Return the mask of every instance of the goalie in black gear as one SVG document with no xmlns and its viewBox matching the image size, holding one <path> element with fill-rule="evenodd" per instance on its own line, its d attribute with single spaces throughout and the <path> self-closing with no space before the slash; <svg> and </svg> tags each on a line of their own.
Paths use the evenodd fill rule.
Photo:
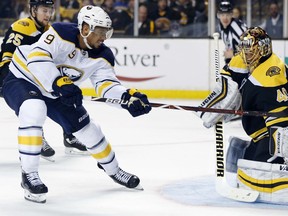
<svg viewBox="0 0 288 216">
<path fill-rule="evenodd" d="M 288 185 L 287 181 L 288 175 L 286 162 L 288 155 L 288 119 L 286 116 L 280 117 L 268 117 L 242 116 L 242 122 L 243 128 L 250 139 L 248 146 L 246 141 L 235 137 L 230 140 L 231 144 L 228 149 L 226 160 L 228 164 L 229 171 L 235 172 L 237 169 L 237 185 L 241 188 L 245 188 L 251 190 L 256 190 L 260 192 L 259 201 L 277 203 L 288 203 Z M 233 57 L 228 65 L 225 66 L 221 72 L 222 78 L 228 79 L 237 84 L 241 97 L 241 109 L 269 112 L 277 112 L 286 110 L 288 105 L 288 84 L 287 80 L 288 70 L 284 63 L 276 54 L 272 52 L 272 44 L 271 39 L 264 30 L 259 27 L 252 27 L 243 33 L 240 39 L 238 54 Z M 222 83 L 222 88 L 217 83 L 216 90 L 211 94 L 217 93 L 218 97 L 214 95 L 209 95 L 201 105 L 224 109 L 237 109 L 237 106 L 231 105 L 230 101 L 234 98 L 229 95 L 238 95 L 236 89 L 232 88 L 228 85 L 226 97 L 222 98 L 220 96 L 222 92 L 219 89 L 225 89 Z M 205 126 L 211 127 L 220 119 L 225 117 L 225 115 L 201 113 L 199 115 L 204 122 Z"/>
</svg>

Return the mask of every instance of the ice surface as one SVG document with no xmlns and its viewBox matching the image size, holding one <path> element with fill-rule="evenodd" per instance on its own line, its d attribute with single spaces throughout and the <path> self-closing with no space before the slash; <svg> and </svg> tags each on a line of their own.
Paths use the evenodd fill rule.
<svg viewBox="0 0 288 216">
<path fill-rule="evenodd" d="M 100 124 L 104 133 L 115 151 L 120 165 L 124 170 L 137 174 L 140 178 L 145 191 L 139 191 L 127 189 L 116 184 L 101 170 L 97 168 L 95 160 L 89 156 L 69 156 L 65 155 L 61 128 L 49 119 L 47 119 L 44 128 L 46 138 L 56 151 L 56 162 L 52 163 L 41 159 L 40 169 L 39 173 L 42 180 L 48 187 L 47 202 L 43 204 L 32 203 L 23 199 L 23 191 L 20 185 L 20 166 L 17 149 L 17 131 L 18 119 L 1 98 L 0 103 L 1 110 L 0 115 L 0 135 L 1 139 L 0 148 L 0 216 L 91 216 L 189 216 L 193 215 L 216 216 L 250 216 L 287 215 L 287 206 L 282 206 L 257 203 L 252 204 L 236 202 L 219 196 L 215 191 L 213 178 L 214 170 L 214 131 L 203 127 L 201 122 L 192 112 L 175 110 L 153 109 L 150 114 L 136 118 L 131 117 L 126 110 L 118 109 L 103 103 L 85 101 L 85 106 L 93 119 Z M 241 128 L 240 122 L 236 122 L 225 125 L 225 139 L 228 139 L 229 135 L 246 136 Z M 170 101 L 150 100 L 154 102 L 162 102 L 175 104 L 192 105 L 198 104 L 198 101 Z"/>
</svg>

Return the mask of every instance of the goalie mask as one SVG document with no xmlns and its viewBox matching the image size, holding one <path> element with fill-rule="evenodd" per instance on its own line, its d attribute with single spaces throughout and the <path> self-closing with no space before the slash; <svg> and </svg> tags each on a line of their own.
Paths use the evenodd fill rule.
<svg viewBox="0 0 288 216">
<path fill-rule="evenodd" d="M 108 14 L 101 8 L 97 6 L 87 5 L 89 6 L 85 6 L 79 11 L 78 16 L 78 28 L 82 37 L 83 37 L 85 43 L 87 42 L 86 40 L 90 33 L 94 31 L 96 27 L 100 27 L 108 29 L 107 30 L 106 35 L 106 39 L 112 38 L 111 37 L 113 33 L 112 22 Z M 90 32 L 86 37 L 82 33 L 82 27 L 83 23 L 89 24 Z M 88 48 L 90 48 L 91 50 L 91 48 L 88 44 Z"/>
<path fill-rule="evenodd" d="M 258 27 L 252 27 L 248 29 L 241 35 L 240 40 L 240 42 L 238 47 L 238 51 L 244 62 L 249 69 L 251 74 L 255 68 L 261 63 L 261 58 L 265 57 L 269 57 L 272 53 L 272 44 L 271 39 L 268 35 L 262 28 Z"/>
</svg>

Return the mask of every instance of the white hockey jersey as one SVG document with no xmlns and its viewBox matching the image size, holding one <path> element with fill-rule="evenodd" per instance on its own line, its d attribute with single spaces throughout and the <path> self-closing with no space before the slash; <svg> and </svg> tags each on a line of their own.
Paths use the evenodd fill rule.
<svg viewBox="0 0 288 216">
<path fill-rule="evenodd" d="M 114 67 L 114 56 L 111 50 L 103 44 L 98 49 L 84 50 L 80 48 L 78 39 L 79 31 L 76 24 L 68 23 L 54 23 L 41 37 L 38 42 L 30 45 L 19 46 L 15 52 L 11 63 L 9 66 L 11 72 L 18 78 L 22 78 L 30 82 L 39 88 L 43 95 L 50 98 L 56 98 L 53 94 L 52 84 L 55 79 L 60 76 L 67 76 L 77 85 L 89 78 L 96 91 L 97 96 L 102 97 L 106 97 L 120 99 L 121 95 L 126 91 L 125 87 L 121 85 L 115 74 Z"/>
</svg>

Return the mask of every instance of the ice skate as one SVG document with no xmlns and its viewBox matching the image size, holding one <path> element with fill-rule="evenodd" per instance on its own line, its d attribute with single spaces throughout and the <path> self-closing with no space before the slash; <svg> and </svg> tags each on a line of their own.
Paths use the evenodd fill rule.
<svg viewBox="0 0 288 216">
<path fill-rule="evenodd" d="M 37 172 L 26 173 L 22 172 L 22 180 L 21 185 L 24 190 L 24 198 L 27 200 L 34 202 L 41 203 L 45 203 L 46 201 L 46 194 L 48 191 L 48 189 L 45 184 L 41 181 Z"/>
<path fill-rule="evenodd" d="M 127 172 L 126 172 L 120 168 L 119 168 L 116 174 L 112 175 L 109 175 L 113 180 L 115 182 L 126 187 L 131 189 L 144 190 L 142 186 L 140 184 L 140 179 L 135 175 L 131 174 Z M 99 168 L 104 170 L 104 169 L 99 162 L 98 165 Z"/>
<path fill-rule="evenodd" d="M 43 135 L 42 142 L 43 142 L 42 145 L 41 153 L 41 157 L 49 161 L 54 162 L 55 162 L 55 157 L 54 159 L 55 152 L 53 148 L 49 145 L 44 136 Z"/>
<path fill-rule="evenodd" d="M 85 145 L 80 142 L 77 138 L 72 135 L 68 135 L 64 133 L 64 139 L 65 153 L 69 155 L 89 155 L 89 152 L 87 150 Z"/>
</svg>

